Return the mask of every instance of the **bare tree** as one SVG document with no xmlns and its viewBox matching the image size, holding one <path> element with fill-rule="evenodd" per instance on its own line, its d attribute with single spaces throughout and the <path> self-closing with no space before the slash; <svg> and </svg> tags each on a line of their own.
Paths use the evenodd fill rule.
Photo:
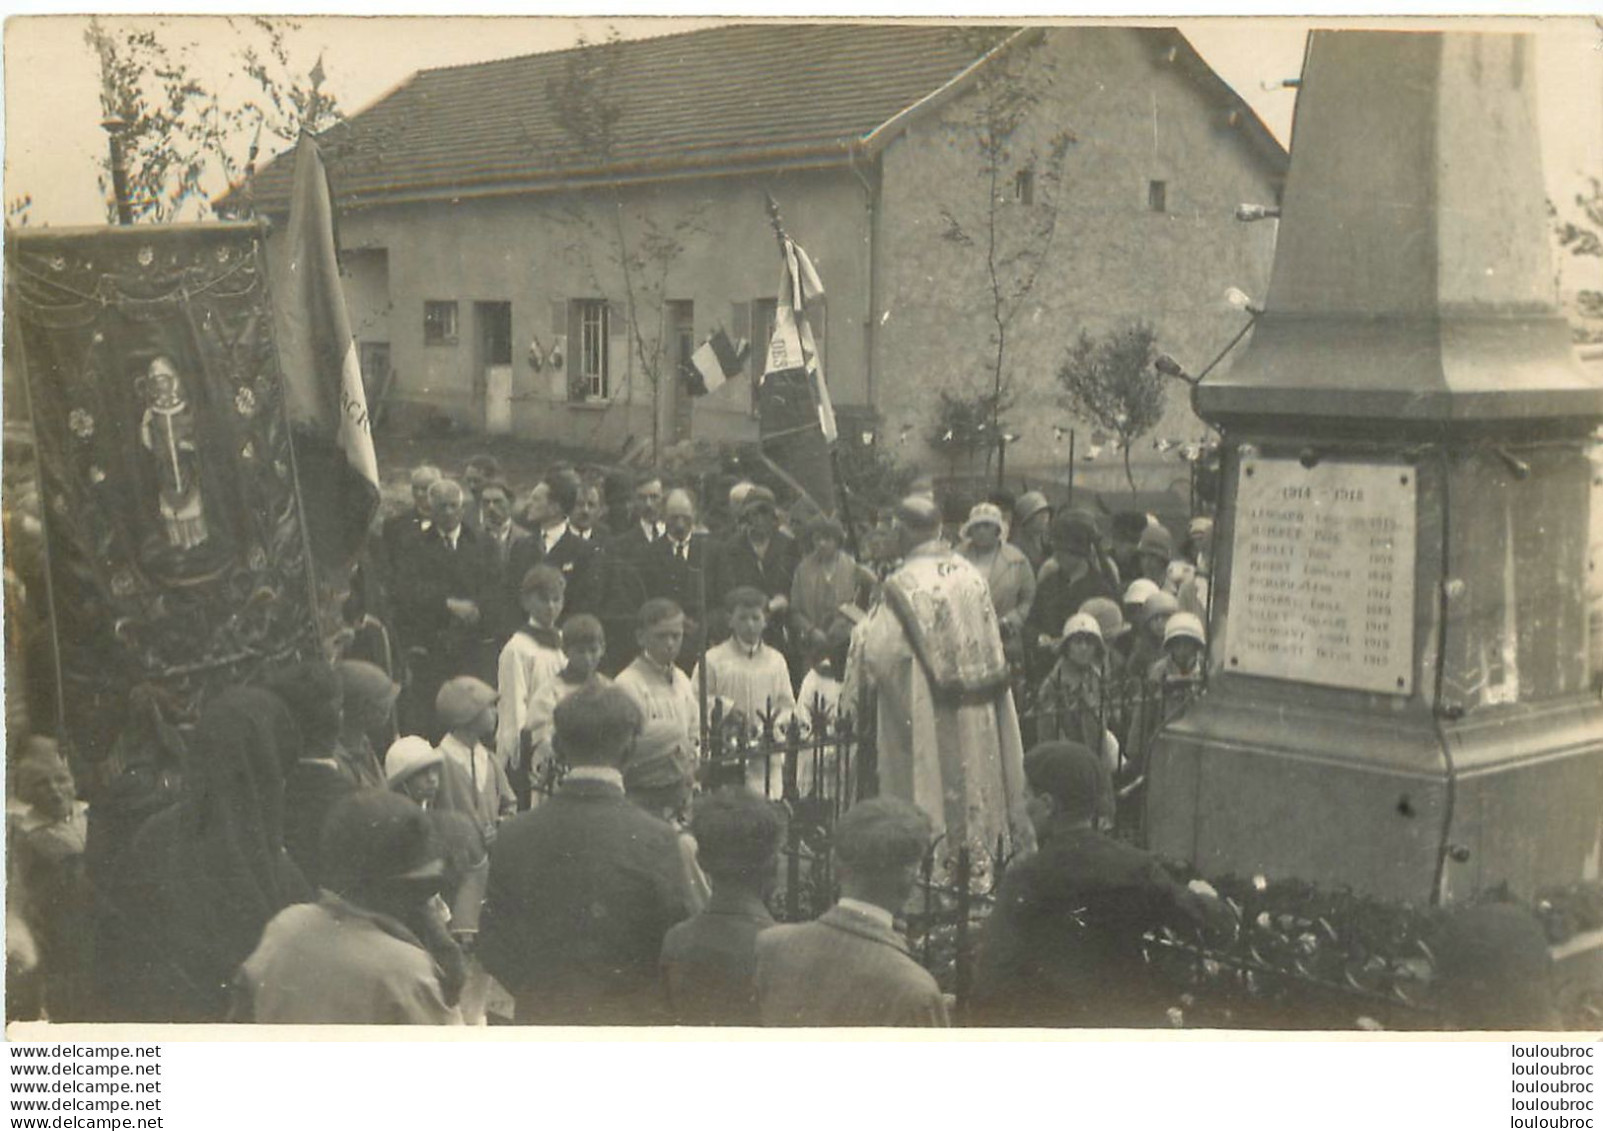
<svg viewBox="0 0 1603 1131">
<path fill-rule="evenodd" d="M 1161 421 L 1166 403 L 1166 379 L 1154 368 L 1156 334 L 1149 324 L 1138 322 L 1095 339 L 1083 331 L 1057 372 L 1067 407 L 1078 416 L 1118 436 L 1122 448 L 1125 473 L 1132 495 L 1136 489 L 1130 462 L 1130 451 L 1136 440 L 1150 432 Z"/>
<path fill-rule="evenodd" d="M 630 209 L 618 181 L 608 178 L 602 190 L 604 216 L 598 219 L 585 200 L 573 195 L 566 201 L 563 218 L 573 235 L 565 249 L 601 295 L 606 293 L 606 276 L 615 277 L 621 283 L 630 359 L 630 385 L 635 371 L 643 375 L 651 395 L 653 464 L 660 465 L 662 449 L 662 403 L 664 382 L 679 377 L 669 364 L 666 300 L 670 278 L 692 235 L 703 232 L 700 208 L 692 208 L 668 218 L 660 218 L 647 206 Z M 620 125 L 626 120 L 628 105 L 617 92 L 620 40 L 614 31 L 603 44 L 588 44 L 582 39 L 564 60 L 562 75 L 547 84 L 548 107 L 571 150 L 558 158 L 606 170 L 616 159 Z"/>
<path fill-rule="evenodd" d="M 237 87 L 212 88 L 203 81 L 197 59 L 219 53 L 215 36 L 201 43 L 185 35 L 193 25 L 162 19 L 90 21 L 84 39 L 99 55 L 102 83 L 100 108 L 126 170 L 127 200 L 133 219 L 160 222 L 204 214 L 215 194 L 237 184 L 260 137 L 292 142 L 302 131 L 321 132 L 342 118 L 335 98 L 322 88 L 325 77 L 320 58 L 305 74 L 298 70 L 285 37 L 299 26 L 285 19 L 251 17 L 224 21 L 232 39 L 227 50 L 244 79 Z M 118 210 L 112 189 L 112 164 L 109 154 L 101 158 L 101 186 L 106 195 L 108 219 L 115 222 Z"/>
<path fill-rule="evenodd" d="M 989 441 L 985 449 L 987 471 L 1003 439 L 1003 415 L 1015 399 L 1008 338 L 1016 317 L 1033 291 L 1056 238 L 1063 172 L 1069 147 L 1077 140 L 1070 130 L 1058 130 L 1031 144 L 1030 119 L 1054 83 L 1051 61 L 1033 56 L 1022 32 L 999 44 L 994 30 L 969 27 L 953 31 L 967 52 L 978 58 L 990 56 L 974 74 L 973 85 L 948 118 L 945 127 L 957 144 L 969 147 L 975 161 L 970 179 L 949 182 L 940 206 L 943 237 L 965 260 L 976 259 L 983 270 L 983 304 L 991 324 L 983 363 L 989 391 L 971 398 L 990 412 Z"/>
</svg>

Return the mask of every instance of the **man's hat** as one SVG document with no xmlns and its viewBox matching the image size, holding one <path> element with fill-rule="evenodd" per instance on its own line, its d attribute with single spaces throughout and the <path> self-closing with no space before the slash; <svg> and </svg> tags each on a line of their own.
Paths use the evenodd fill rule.
<svg viewBox="0 0 1603 1131">
<path fill-rule="evenodd" d="M 746 494 L 740 505 L 740 512 L 743 517 L 751 513 L 758 508 L 765 508 L 774 512 L 777 508 L 777 501 L 773 492 L 768 488 L 755 484 Z"/>
<path fill-rule="evenodd" d="M 386 783 L 392 787 L 397 786 L 420 771 L 443 763 L 443 754 L 420 736 L 406 736 L 398 739 L 389 747 L 384 759 Z"/>
<path fill-rule="evenodd" d="M 1051 541 L 1054 549 L 1066 551 L 1087 557 L 1093 555 L 1096 538 L 1095 528 L 1086 518 L 1073 512 L 1064 511 L 1055 515 L 1051 527 Z"/>
<path fill-rule="evenodd" d="M 1172 537 L 1166 527 L 1155 523 L 1147 526 L 1140 536 L 1138 547 L 1138 554 L 1162 555 L 1167 560 L 1173 557 L 1173 548 Z"/>
<path fill-rule="evenodd" d="M 635 741 L 633 750 L 623 770 L 625 788 L 629 791 L 669 788 L 690 783 L 694 781 L 694 762 L 686 750 L 689 740 L 683 725 L 673 720 L 657 719 L 647 724 Z"/>
<path fill-rule="evenodd" d="M 464 726 L 473 721 L 487 708 L 495 705 L 498 699 L 497 692 L 479 679 L 469 676 L 459 676 L 445 682 L 440 688 L 436 698 L 435 708 L 438 722 L 448 729 Z"/>
<path fill-rule="evenodd" d="M 445 861 L 431 821 L 420 807 L 398 794 L 377 789 L 357 791 L 334 805 L 321 831 L 322 860 L 326 861 L 327 886 L 343 893 L 383 881 L 435 879 L 444 873 Z"/>
</svg>

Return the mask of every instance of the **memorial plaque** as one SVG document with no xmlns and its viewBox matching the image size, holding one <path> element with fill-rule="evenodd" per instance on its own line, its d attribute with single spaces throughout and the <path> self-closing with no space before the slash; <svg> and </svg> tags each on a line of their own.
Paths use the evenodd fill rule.
<svg viewBox="0 0 1603 1131">
<path fill-rule="evenodd" d="M 1307 468 L 1295 459 L 1244 459 L 1237 494 L 1225 661 L 1230 672 L 1405 696 L 1412 692 L 1417 483 L 1411 466 L 1326 462 Z"/>
</svg>

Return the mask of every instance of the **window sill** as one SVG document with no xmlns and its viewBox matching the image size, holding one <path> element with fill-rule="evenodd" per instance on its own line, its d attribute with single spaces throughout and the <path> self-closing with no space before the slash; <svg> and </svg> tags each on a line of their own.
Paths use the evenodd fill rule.
<svg viewBox="0 0 1603 1131">
<path fill-rule="evenodd" d="M 566 403 L 568 408 L 581 411 L 604 411 L 611 407 L 613 401 L 609 398 L 588 398 L 581 401 L 571 400 Z"/>
<path fill-rule="evenodd" d="M 459 345 L 459 338 L 448 338 L 444 339 L 425 340 L 424 347 L 453 347 Z"/>
</svg>

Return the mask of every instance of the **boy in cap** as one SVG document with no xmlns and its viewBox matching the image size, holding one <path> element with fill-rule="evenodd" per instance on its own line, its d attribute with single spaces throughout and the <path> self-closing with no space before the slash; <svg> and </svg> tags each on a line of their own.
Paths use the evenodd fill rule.
<svg viewBox="0 0 1603 1131">
<path fill-rule="evenodd" d="M 334 865 L 319 902 L 289 905 L 268 923 L 257 947 L 242 965 L 237 980 L 234 1020 L 274 1024 L 461 1024 L 460 1012 L 447 1002 L 446 974 L 435 958 L 440 923 L 432 906 L 446 869 L 443 854 L 427 817 L 403 797 L 366 789 L 341 802 L 329 816 L 321 855 Z"/>
<path fill-rule="evenodd" d="M 496 753 L 514 786 L 522 808 L 526 808 L 529 768 L 523 757 L 527 747 L 523 737 L 529 726 L 531 701 L 536 691 L 565 667 L 557 621 L 562 612 L 566 583 L 560 571 L 550 565 L 536 565 L 526 572 L 521 582 L 521 602 L 528 619 L 511 637 L 501 651 L 498 664 L 498 718 L 496 736 Z"/>
<path fill-rule="evenodd" d="M 438 748 L 445 763 L 457 770 L 451 781 L 465 781 L 469 788 L 467 796 L 451 799 L 450 807 L 471 815 L 487 842 L 493 840 L 497 823 L 517 810 L 517 801 L 502 763 L 485 747 L 484 742 L 495 738 L 497 692 L 481 681 L 470 676 L 460 676 L 443 683 L 436 700 L 437 721 L 446 731 Z"/>
<path fill-rule="evenodd" d="M 692 1025 L 755 1026 L 761 1023 L 755 992 L 756 943 L 759 933 L 775 924 L 764 901 L 774 888 L 779 853 L 785 838 L 788 823 L 783 809 L 747 788 L 729 786 L 697 799 L 689 828 L 698 846 L 698 860 L 713 888 L 707 904 L 696 916 L 672 928 L 664 939 L 661 962 L 669 1006 L 676 1024 Z"/>
<path fill-rule="evenodd" d="M 944 1027 L 949 1024 L 945 1001 L 933 977 L 909 956 L 906 942 L 894 928 L 894 917 L 912 895 L 931 836 L 932 822 L 918 807 L 899 799 L 879 797 L 853 805 L 838 822 L 835 832 L 835 853 L 842 897 L 815 922 L 772 927 L 758 937 L 755 981 L 761 1021 L 765 1026 Z"/>
<path fill-rule="evenodd" d="M 1030 810 L 1040 848 L 1035 855 L 1009 867 L 999 888 L 996 907 L 986 925 L 975 989 L 975 1012 L 984 1025 L 1140 1027 L 1164 1025 L 1167 988 L 1142 959 L 1142 935 L 1166 926 L 1191 932 L 1215 911 L 1207 899 L 1177 884 L 1152 855 L 1099 831 L 1113 786 L 1100 757 L 1081 743 L 1056 741 L 1036 748 L 1024 759 Z"/>
<path fill-rule="evenodd" d="M 362 788 L 382 788 L 385 780 L 382 764 L 375 749 L 387 747 L 394 737 L 394 708 L 402 686 L 377 665 L 359 660 L 341 660 L 334 665 L 342 693 L 342 720 L 335 755 L 343 772 L 355 786 Z"/>
<path fill-rule="evenodd" d="M 651 1024 L 666 1020 L 657 964 L 666 930 L 690 914 L 689 896 L 673 828 L 626 800 L 621 768 L 642 720 L 631 696 L 615 685 L 588 685 L 558 704 L 555 721 L 557 753 L 572 767 L 555 794 L 543 804 L 504 823 L 493 848 L 479 952 L 487 969 L 515 997 L 515 1021 L 524 1024 Z"/>
<path fill-rule="evenodd" d="M 684 616 L 679 606 L 667 598 L 652 598 L 639 609 L 637 637 L 640 654 L 616 679 L 615 684 L 633 699 L 645 721 L 665 718 L 675 720 L 681 727 L 694 748 L 699 748 L 701 723 L 699 698 L 690 679 L 676 663 L 684 638 Z"/>
</svg>

